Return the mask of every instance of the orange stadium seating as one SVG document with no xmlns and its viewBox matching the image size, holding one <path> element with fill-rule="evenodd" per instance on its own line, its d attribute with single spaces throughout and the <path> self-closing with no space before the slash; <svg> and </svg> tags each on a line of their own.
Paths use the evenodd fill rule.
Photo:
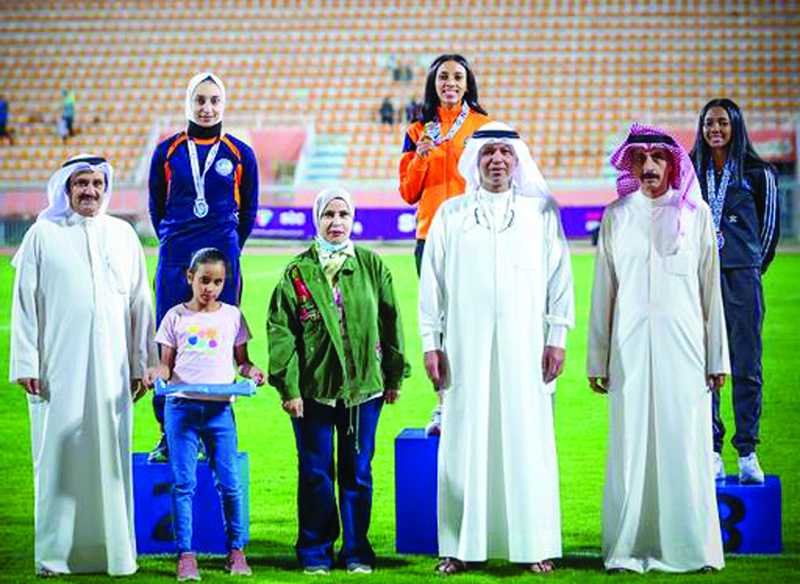
<svg viewBox="0 0 800 584">
<path fill-rule="evenodd" d="M 103 151 L 116 166 L 120 183 L 134 184 L 143 161 L 148 160 L 152 129 L 181 123 L 185 82 L 198 70 L 214 70 L 227 82 L 229 97 L 226 115 L 256 123 L 312 122 L 317 136 L 349 137 L 349 149 L 341 179 L 357 181 L 395 181 L 404 131 L 402 123 L 389 128 L 377 124 L 377 107 L 387 95 L 401 110 L 412 95 L 421 99 L 427 63 L 439 52 L 462 52 L 474 65 L 482 102 L 492 116 L 512 124 L 525 136 L 548 179 L 594 178 L 603 175 L 608 139 L 633 120 L 683 129 L 692 128 L 701 105 L 711 97 L 726 96 L 739 101 L 753 130 L 789 126 L 800 110 L 800 10 L 796 2 L 763 0 L 673 0 L 635 5 L 621 0 L 541 0 L 406 2 L 371 0 L 214 0 L 210 2 L 81 0 L 77 2 L 20 0 L 0 3 L 0 94 L 8 101 L 15 145 L 0 144 L 0 187 L 43 184 L 57 162 L 80 150 Z M 65 87 L 77 93 L 76 136 L 63 144 L 54 131 Z M 388 63 L 397 58 L 412 66 L 412 81 L 394 81 Z"/>
</svg>

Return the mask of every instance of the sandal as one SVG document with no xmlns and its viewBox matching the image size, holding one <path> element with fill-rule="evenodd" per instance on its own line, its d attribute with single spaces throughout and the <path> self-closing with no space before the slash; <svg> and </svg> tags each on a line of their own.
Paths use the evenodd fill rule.
<svg viewBox="0 0 800 584">
<path fill-rule="evenodd" d="M 527 566 L 528 571 L 535 573 L 545 573 L 554 572 L 554 567 L 553 562 L 549 560 L 545 560 L 541 562 L 536 562 L 532 563 Z"/>
<path fill-rule="evenodd" d="M 436 571 L 443 576 L 448 576 L 464 572 L 467 570 L 467 566 L 465 562 L 455 558 L 444 558 L 436 565 Z"/>
<path fill-rule="evenodd" d="M 39 567 L 36 573 L 38 578 L 46 578 L 50 579 L 59 577 L 59 573 L 44 567 Z"/>
</svg>

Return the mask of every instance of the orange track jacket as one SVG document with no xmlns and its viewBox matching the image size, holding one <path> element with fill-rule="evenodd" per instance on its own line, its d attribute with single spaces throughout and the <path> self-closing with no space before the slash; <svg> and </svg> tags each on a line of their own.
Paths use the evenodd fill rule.
<svg viewBox="0 0 800 584">
<path fill-rule="evenodd" d="M 445 200 L 464 193 L 465 183 L 457 168 L 460 156 L 464 149 L 466 139 L 482 126 L 492 120 L 488 116 L 470 111 L 461 127 L 452 139 L 437 146 L 424 158 L 416 156 L 416 144 L 424 132 L 424 125 L 420 122 L 416 122 L 409 127 L 406 135 L 403 155 L 400 162 L 400 191 L 403 198 L 408 204 L 418 204 L 417 215 L 417 239 L 425 239 L 432 220 L 438 207 Z M 441 134 L 446 135 L 462 109 L 446 110 L 439 108 L 438 112 L 441 123 Z"/>
</svg>

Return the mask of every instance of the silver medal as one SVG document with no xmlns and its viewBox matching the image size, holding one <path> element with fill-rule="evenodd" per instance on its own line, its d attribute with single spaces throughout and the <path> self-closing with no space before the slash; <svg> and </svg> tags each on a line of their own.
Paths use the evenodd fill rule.
<svg viewBox="0 0 800 584">
<path fill-rule="evenodd" d="M 209 207 L 205 200 L 200 199 L 196 199 L 195 201 L 193 210 L 196 217 L 201 218 L 205 217 L 208 213 Z"/>
<path fill-rule="evenodd" d="M 193 208 L 194 215 L 199 218 L 204 218 L 208 213 L 209 207 L 206 201 L 204 183 L 206 174 L 213 164 L 220 146 L 220 141 L 217 141 L 212 147 L 207 156 L 203 172 L 200 175 L 196 144 L 189 138 L 187 145 L 189 153 L 192 174 L 196 192 L 196 197 Z"/>
</svg>

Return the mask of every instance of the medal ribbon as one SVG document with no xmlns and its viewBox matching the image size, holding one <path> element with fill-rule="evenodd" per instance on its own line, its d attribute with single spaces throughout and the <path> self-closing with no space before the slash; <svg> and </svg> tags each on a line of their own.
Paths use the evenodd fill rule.
<svg viewBox="0 0 800 584">
<path fill-rule="evenodd" d="M 195 209 L 202 208 L 207 208 L 204 183 L 206 174 L 213 165 L 222 140 L 217 141 L 212 147 L 207 155 L 202 176 L 200 173 L 196 143 L 190 138 L 187 143 L 190 159 L 191 170 L 196 191 Z"/>
<path fill-rule="evenodd" d="M 709 165 L 707 173 L 708 198 L 717 235 L 718 248 L 721 249 L 724 241 L 720 228 L 722 213 L 727 189 L 733 169 L 733 165 L 732 161 L 728 160 L 725 165 L 719 186 L 716 183 L 716 177 L 713 164 Z"/>
<path fill-rule="evenodd" d="M 426 131 L 429 137 L 431 137 L 437 146 L 446 141 L 451 140 L 461 127 L 463 124 L 470 110 L 466 102 L 463 102 L 461 110 L 457 118 L 446 135 L 442 139 L 441 134 L 441 123 L 437 115 L 436 121 L 432 123 L 426 124 Z"/>
</svg>

